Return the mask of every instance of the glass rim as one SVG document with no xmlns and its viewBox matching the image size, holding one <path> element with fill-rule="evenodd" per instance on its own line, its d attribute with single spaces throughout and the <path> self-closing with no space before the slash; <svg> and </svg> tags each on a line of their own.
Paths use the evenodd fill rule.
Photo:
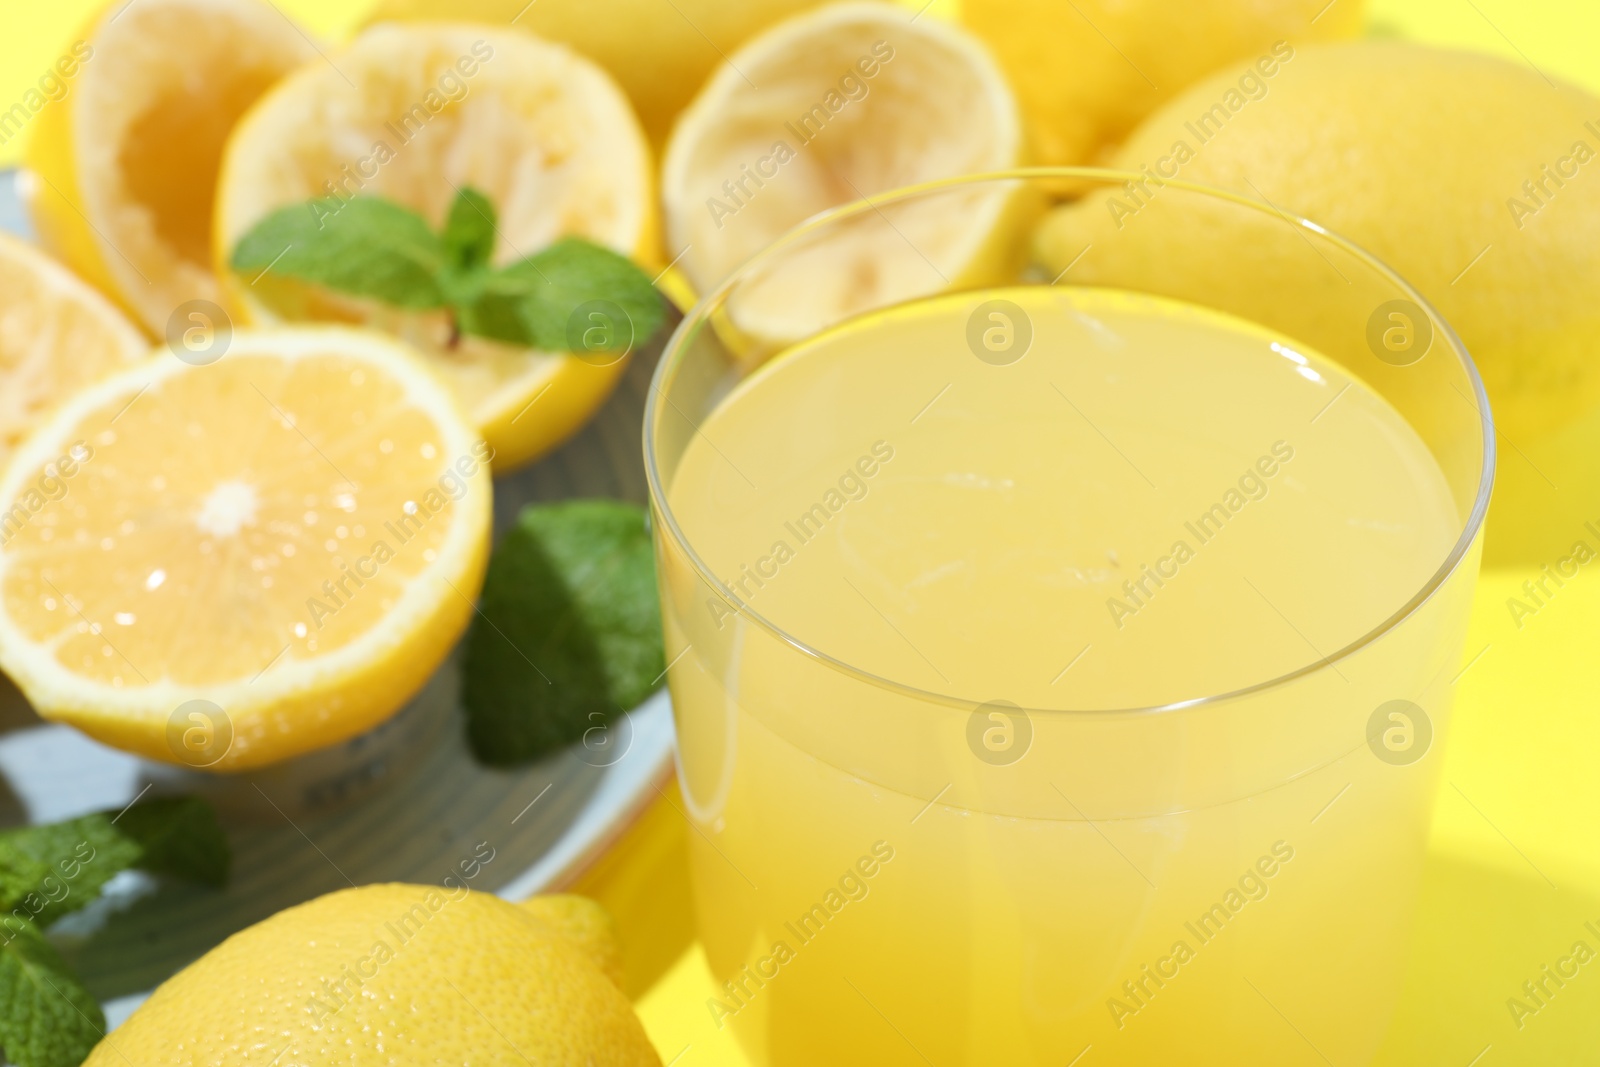
<svg viewBox="0 0 1600 1067">
<path fill-rule="evenodd" d="M 971 709 L 991 702 L 923 689 L 871 673 L 809 645 L 750 607 L 707 566 L 679 525 L 668 500 L 655 438 L 666 390 L 684 361 L 689 332 L 709 323 L 709 314 L 735 287 L 790 246 L 834 224 L 898 203 L 961 187 L 1006 181 L 1083 180 L 1111 186 L 1146 178 L 1141 173 L 1094 167 L 1025 167 L 938 179 L 867 196 L 814 214 L 751 256 L 712 290 L 699 298 L 670 335 L 651 378 L 643 420 L 643 447 L 647 482 L 660 536 L 669 537 L 689 561 L 696 574 L 741 617 L 799 653 L 856 680 L 923 702 L 954 708 Z M 1415 593 L 1386 618 L 1346 645 L 1290 672 L 1227 691 L 1162 704 L 1116 708 L 1025 708 L 1029 714 L 1113 717 L 1155 715 L 1237 700 L 1280 688 L 1346 660 L 1400 625 L 1439 590 L 1465 559 L 1484 525 L 1493 484 L 1497 454 L 1493 416 L 1481 376 L 1466 346 L 1432 303 L 1383 261 L 1358 244 L 1306 218 L 1232 191 L 1187 181 L 1163 179 L 1161 184 L 1270 215 L 1311 233 L 1347 253 L 1392 284 L 1428 316 L 1462 366 L 1472 386 L 1483 446 L 1474 502 L 1448 555 Z"/>
</svg>

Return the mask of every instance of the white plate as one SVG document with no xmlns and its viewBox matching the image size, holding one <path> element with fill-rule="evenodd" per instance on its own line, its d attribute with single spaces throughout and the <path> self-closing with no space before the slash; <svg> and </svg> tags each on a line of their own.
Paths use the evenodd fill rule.
<svg viewBox="0 0 1600 1067">
<path fill-rule="evenodd" d="M 152 894 L 149 878 L 121 875 L 97 905 L 60 923 L 50 935 L 117 1024 L 158 983 L 234 932 L 295 903 L 347 886 L 390 881 L 439 884 L 460 862 L 494 853 L 469 885 L 517 900 L 571 882 L 639 814 L 671 773 L 673 740 L 670 706 L 662 689 L 617 727 L 620 739 L 605 756 L 579 747 L 513 771 L 486 768 L 475 762 L 466 746 L 458 697 L 458 656 L 453 656 L 410 705 L 381 729 L 331 750 L 246 777 L 219 778 L 150 763 L 95 743 L 68 727 L 41 723 L 12 685 L 0 676 L 0 825 L 48 822 L 126 805 L 140 795 L 195 792 L 208 796 L 220 811 L 234 851 L 233 878 L 225 891 L 169 885 Z M 582 434 L 550 457 L 495 484 L 495 529 L 502 533 L 525 503 L 583 496 L 647 501 L 639 433 L 649 379 L 660 350 L 659 343 L 636 356 L 617 393 Z M 0 228 L 26 234 L 11 172 L 0 173 Z"/>
</svg>

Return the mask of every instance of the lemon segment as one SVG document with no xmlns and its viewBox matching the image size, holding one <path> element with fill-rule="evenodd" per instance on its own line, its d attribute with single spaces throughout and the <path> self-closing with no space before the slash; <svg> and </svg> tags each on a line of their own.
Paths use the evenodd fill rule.
<svg viewBox="0 0 1600 1067">
<path fill-rule="evenodd" d="M 414 356 L 379 334 L 324 328 L 235 334 L 223 359 L 196 367 L 166 355 L 117 375 L 75 396 L 17 450 L 0 483 L 0 664 L 43 716 L 71 723 L 104 742 L 151 758 L 227 771 L 258 767 L 358 735 L 396 712 L 441 662 L 470 618 L 485 566 L 491 510 L 486 448 Z M 226 744 L 190 753 L 193 701 L 203 701 Z"/>
<path fill-rule="evenodd" d="M 488 442 L 501 472 L 538 457 L 577 430 L 609 394 L 626 364 L 596 365 L 562 353 L 545 353 L 473 337 L 455 338 L 446 312 L 405 312 L 272 276 L 233 275 L 226 265 L 233 248 L 255 223 L 276 209 L 327 197 L 380 196 L 406 206 L 439 229 L 460 190 L 470 187 L 486 195 L 498 212 L 495 265 L 519 261 L 567 235 L 585 238 L 645 264 L 657 263 L 659 243 L 649 149 L 625 97 L 604 70 L 565 47 L 542 41 L 518 29 L 457 23 L 384 23 L 366 31 L 328 61 L 309 64 L 272 89 L 238 125 L 227 148 L 218 195 L 214 254 L 237 316 L 246 322 L 331 321 L 366 324 L 393 334 L 422 351 Z"/>
<path fill-rule="evenodd" d="M 295 906 L 234 935 L 165 983 L 89 1056 L 85 1067 L 125 1067 L 126 1063 L 179 1063 L 234 1067 L 272 1061 L 297 1064 L 592 1064 L 610 1067 L 659 1067 L 660 1061 L 625 996 L 564 933 L 529 910 L 469 889 L 390 884 L 344 890 Z"/>
<path fill-rule="evenodd" d="M 211 208 L 222 147 L 232 124 L 270 84 L 317 53 L 309 40 L 271 5 L 260 0 L 140 0 L 136 4 L 110 3 L 82 35 L 87 47 L 68 99 L 41 112 L 28 154 L 29 180 L 23 183 L 33 221 L 45 245 L 130 312 L 152 335 L 161 335 L 175 309 L 186 301 L 221 299 L 211 262 Z"/>
<path fill-rule="evenodd" d="M 0 381 L 0 467 L 26 434 L 57 404 L 77 389 L 147 354 L 149 346 L 142 334 L 106 299 L 59 264 L 22 241 L 0 233 Z"/>
<path fill-rule="evenodd" d="M 681 119 L 666 151 L 662 182 L 668 245 L 691 284 L 704 295 L 745 260 L 815 213 L 895 189 L 947 177 L 1012 168 L 1023 160 L 1023 133 L 1019 110 L 1005 79 L 982 45 L 962 29 L 890 3 L 834 4 L 780 23 L 749 42 L 720 68 Z M 989 189 L 898 207 L 792 249 L 770 276 L 744 285 L 719 330 L 741 347 L 763 349 L 789 342 L 846 314 L 991 278 L 979 277 L 1017 190 Z"/>
</svg>

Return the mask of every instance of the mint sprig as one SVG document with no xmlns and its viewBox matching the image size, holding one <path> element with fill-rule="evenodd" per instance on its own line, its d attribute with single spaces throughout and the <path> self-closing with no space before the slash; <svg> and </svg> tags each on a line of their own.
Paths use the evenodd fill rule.
<svg viewBox="0 0 1600 1067">
<path fill-rule="evenodd" d="M 665 667 L 653 553 L 644 510 L 632 504 L 600 499 L 526 507 L 493 553 L 480 602 L 480 615 L 466 639 L 462 694 L 471 746 L 480 760 L 497 767 L 525 762 L 580 740 L 598 725 L 614 724 L 622 712 L 632 710 L 660 684 Z"/>
<path fill-rule="evenodd" d="M 22 827 L 0 832 L 0 1048 L 16 1067 L 78 1067 L 103 1035 L 106 1023 L 99 1005 L 41 932 L 60 918 L 91 903 L 114 876 L 131 868 L 219 887 L 225 883 L 230 865 L 230 848 L 210 806 L 196 797 L 154 799 L 117 812 L 101 812 L 50 825 Z"/>
<path fill-rule="evenodd" d="M 580 238 L 563 238 L 534 255 L 497 269 L 492 263 L 498 232 L 496 209 L 485 195 L 464 187 L 453 202 L 442 233 L 435 233 L 418 213 L 381 197 L 321 198 L 276 210 L 259 221 L 235 246 L 230 263 L 239 274 L 281 276 L 406 310 L 449 310 L 455 331 L 526 347 L 591 355 L 625 351 L 652 338 L 666 317 L 650 278 L 624 256 Z"/>
<path fill-rule="evenodd" d="M 78 1067 L 105 1033 L 106 1021 L 100 1006 L 33 924 L 20 924 L 0 946 L 0 1044 L 8 1061 L 20 1067 Z"/>
</svg>

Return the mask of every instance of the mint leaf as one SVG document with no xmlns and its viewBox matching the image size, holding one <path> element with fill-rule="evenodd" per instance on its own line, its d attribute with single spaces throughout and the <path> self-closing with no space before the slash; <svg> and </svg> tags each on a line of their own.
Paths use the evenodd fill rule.
<svg viewBox="0 0 1600 1067">
<path fill-rule="evenodd" d="M 55 920 L 90 903 L 116 874 L 131 867 L 219 886 L 226 880 L 231 855 L 211 805 L 195 797 L 153 799 L 116 812 L 103 812 L 49 825 L 17 828 L 0 832 L 0 1049 L 16 1067 L 78 1067 L 103 1035 L 106 1023 L 98 1003 L 78 981 L 40 931 Z"/>
<path fill-rule="evenodd" d="M 634 709 L 655 688 L 665 668 L 653 553 L 644 510 L 631 504 L 597 499 L 526 507 L 491 558 L 477 619 L 468 637 L 463 668 L 463 698 L 472 748 L 482 762 L 503 766 L 530 760 L 581 739 L 597 723 L 614 723 L 620 712 Z"/>
<path fill-rule="evenodd" d="M 235 246 L 231 268 L 242 273 L 264 272 L 307 282 L 352 295 L 371 298 L 401 308 L 420 310 L 442 307 L 444 300 L 438 277 L 448 258 L 445 245 L 421 216 L 393 202 L 375 197 L 358 197 L 347 201 L 325 198 L 277 210 L 259 221 Z"/>
<path fill-rule="evenodd" d="M 449 260 L 457 269 L 468 270 L 488 267 L 496 242 L 496 211 L 486 196 L 469 187 L 460 190 L 452 206 L 446 223 L 443 238 Z"/>
<path fill-rule="evenodd" d="M 231 852 L 225 835 L 210 804 L 197 797 L 155 798 L 128 808 L 116 822 L 115 829 L 141 849 L 140 854 L 131 866 L 155 874 L 164 875 L 216 888 L 226 886 L 231 866 Z"/>
<path fill-rule="evenodd" d="M 57 952 L 31 923 L 7 920 L 0 929 L 0 1045 L 7 1059 L 19 1067 L 78 1067 L 102 1037 L 107 1024 L 99 1005 L 64 963 Z"/>
<path fill-rule="evenodd" d="M 497 212 L 486 196 L 470 187 L 461 189 L 451 207 L 442 235 L 433 233 L 420 215 L 388 200 L 367 196 L 351 199 L 323 198 L 275 211 L 258 222 L 235 247 L 230 266 L 240 274 L 271 273 L 415 311 L 448 307 L 453 317 L 452 347 L 462 332 L 525 347 L 590 356 L 624 353 L 654 337 L 666 316 L 652 282 L 630 259 L 581 238 L 564 238 L 535 255 L 499 270 L 490 267 L 496 241 Z"/>
<path fill-rule="evenodd" d="M 650 340 L 665 319 L 662 303 L 649 278 L 629 259 L 583 239 L 565 238 L 528 258 L 492 273 L 485 284 L 485 294 L 473 311 L 478 320 L 498 325 L 513 320 L 520 321 L 523 332 L 519 342 L 548 351 L 569 351 L 591 354 L 625 350 Z M 574 317 L 582 305 L 605 301 L 622 313 L 619 321 L 610 309 L 587 309 L 601 318 Z"/>
<path fill-rule="evenodd" d="M 120 833 L 109 821 L 116 813 L 99 813 L 60 823 L 9 830 L 0 835 L 0 905 L 5 917 L 21 917 L 46 925 L 92 902 L 108 880 L 136 863 L 142 851 L 138 843 Z"/>
<path fill-rule="evenodd" d="M 210 805 L 197 798 L 161 798 L 134 805 L 121 812 L 101 812 L 50 825 L 22 827 L 0 832 L 0 920 L 30 919 L 43 927 L 93 901 L 107 882 L 122 871 L 133 867 L 218 887 L 225 882 L 231 858 L 227 843 Z"/>
</svg>

